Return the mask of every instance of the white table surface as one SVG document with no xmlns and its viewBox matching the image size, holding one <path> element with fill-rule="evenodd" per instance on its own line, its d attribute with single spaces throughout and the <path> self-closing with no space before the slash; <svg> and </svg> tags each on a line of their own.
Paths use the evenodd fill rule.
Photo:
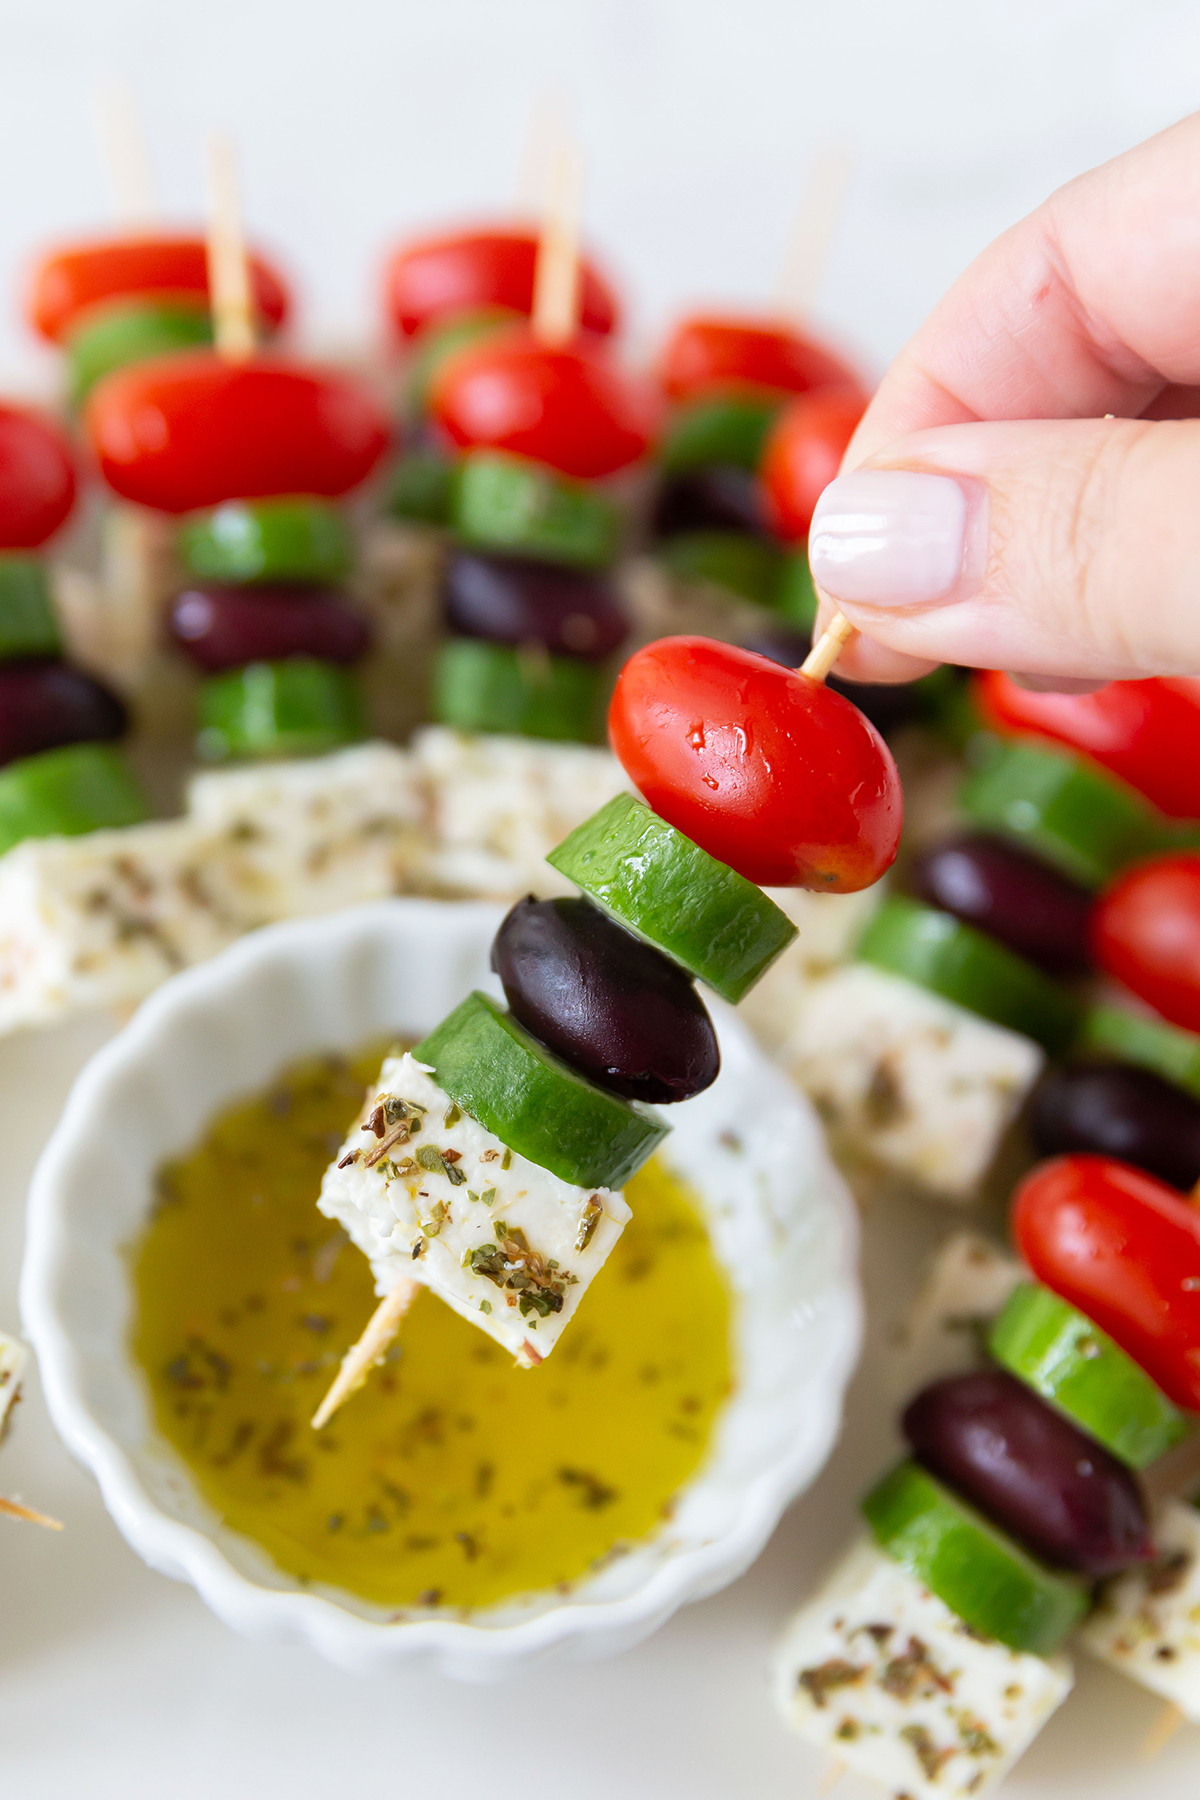
<svg viewBox="0 0 1200 1800">
<path fill-rule="evenodd" d="M 557 1667 L 497 1686 L 467 1687 L 427 1674 L 356 1680 L 300 1650 L 244 1642 L 211 1617 L 194 1593 L 144 1569 L 108 1520 L 90 1477 L 72 1463 L 53 1435 L 33 1376 L 0 1466 L 0 1486 L 65 1520 L 61 1536 L 0 1520 L 0 1796 L 21 1800 L 318 1800 L 337 1794 L 521 1800 L 561 1792 L 571 1800 L 808 1800 L 822 1791 L 822 1760 L 782 1728 L 767 1697 L 763 1665 L 779 1625 L 853 1527 L 854 1498 L 887 1461 L 895 1411 L 878 1378 L 878 1342 L 901 1307 L 924 1248 L 949 1223 L 945 1210 L 875 1206 L 867 1222 L 867 1274 L 874 1345 L 855 1384 L 843 1442 L 817 1487 L 792 1510 L 755 1568 L 725 1593 L 685 1610 L 639 1650 L 613 1661 Z M 1157 1700 L 1082 1657 L 1077 1689 L 1003 1790 L 1007 1800 L 1194 1800 L 1200 1784 L 1200 1729 L 1182 1728 L 1149 1770 L 1139 1745 L 1160 1711 Z M 0 1321 L 14 1325 L 26 1181 L 74 1073 L 112 1028 L 98 1021 L 0 1043 Z M 880 1790 L 844 1775 L 837 1800 L 880 1800 Z"/>
</svg>

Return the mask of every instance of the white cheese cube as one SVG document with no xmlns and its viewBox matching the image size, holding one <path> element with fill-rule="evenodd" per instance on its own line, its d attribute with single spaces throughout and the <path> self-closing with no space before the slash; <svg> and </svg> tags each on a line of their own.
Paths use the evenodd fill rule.
<svg viewBox="0 0 1200 1800">
<path fill-rule="evenodd" d="M 169 975 L 222 949 L 243 930 L 243 919 L 230 912 L 212 876 L 218 843 L 186 819 L 91 833 L 81 837 L 26 840 L 0 859 L 0 1031 L 43 1022 L 92 1008 L 136 1003 Z"/>
<path fill-rule="evenodd" d="M 19 1398 L 21 1380 L 28 1357 L 26 1347 L 12 1336 L 0 1331 L 0 1442 L 8 1426 L 12 1409 Z"/>
<path fill-rule="evenodd" d="M 889 1387 L 897 1397 L 908 1397 L 934 1381 L 984 1363 L 983 1338 L 987 1325 L 998 1316 L 1023 1274 L 1021 1262 L 1000 1245 L 975 1232 L 957 1231 L 936 1250 L 910 1310 L 894 1336 L 888 1366 Z"/>
<path fill-rule="evenodd" d="M 575 887 L 545 863 L 545 854 L 594 812 L 629 785 L 616 759 L 605 749 L 494 734 L 468 735 L 441 726 L 420 730 L 413 739 L 413 757 L 429 788 L 432 844 L 422 879 L 431 890 L 447 894 L 514 899 L 531 891 L 543 896 L 576 892 Z"/>
<path fill-rule="evenodd" d="M 981 1018 L 904 979 L 862 963 L 852 963 L 808 984 L 780 1058 L 795 1080 L 821 1108 L 844 1148 L 886 1167 L 949 1199 L 969 1200 L 992 1161 L 1002 1137 L 1044 1065 L 1043 1052 L 1033 1041 Z"/>
<path fill-rule="evenodd" d="M 853 894 L 819 893 L 797 888 L 770 888 L 765 891 L 797 928 L 798 934 L 746 996 L 740 1007 L 741 1014 L 771 1055 L 778 1055 L 787 1041 L 810 984 L 847 960 L 884 894 L 883 882 Z"/>
<path fill-rule="evenodd" d="M 1080 1644 L 1096 1658 L 1174 1703 L 1191 1722 L 1200 1724 L 1200 1510 L 1175 1498 L 1164 1505 L 1155 1521 L 1155 1540 L 1160 1553 L 1155 1561 L 1137 1566 L 1106 1584 L 1095 1610 L 1080 1632 Z"/>
<path fill-rule="evenodd" d="M 246 928 L 271 921 L 313 915 L 411 890 L 415 863 L 425 844 L 426 801 L 420 774 L 408 752 L 386 743 L 370 743 L 320 756 L 205 773 L 193 779 L 188 798 L 190 819 L 220 841 L 209 877 L 230 912 L 241 918 Z"/>
<path fill-rule="evenodd" d="M 935 1596 L 866 1537 L 850 1551 L 815 1598 L 794 1615 L 773 1660 L 773 1686 L 778 1705 L 791 1728 L 858 1772 L 913 1800 L 976 1800 L 1000 1781 L 1070 1691 L 1074 1674 L 1065 1658 L 1043 1659 L 976 1636 Z"/>
<path fill-rule="evenodd" d="M 339 1223 L 369 1259 L 381 1295 L 402 1276 L 423 1282 L 451 1307 L 526 1362 L 544 1361 L 632 1215 L 620 1192 L 574 1186 L 515 1153 L 453 1103 L 424 1066 L 407 1053 L 387 1060 L 357 1122 L 324 1178 L 318 1207 Z M 381 1138 L 368 1122 L 374 1115 L 386 1128 Z"/>
</svg>

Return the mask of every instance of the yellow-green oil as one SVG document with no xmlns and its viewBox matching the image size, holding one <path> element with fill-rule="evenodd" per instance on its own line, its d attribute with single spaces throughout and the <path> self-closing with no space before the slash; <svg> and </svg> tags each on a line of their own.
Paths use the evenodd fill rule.
<svg viewBox="0 0 1200 1800">
<path fill-rule="evenodd" d="M 157 1426 L 190 1466 L 202 1492 L 229 1526 L 260 1544 L 281 1568 L 304 1580 L 334 1585 L 383 1606 L 483 1607 L 513 1596 L 576 1582 L 607 1555 L 653 1531 L 669 1515 L 673 1497 L 702 1461 L 717 1412 L 731 1387 L 730 1308 L 726 1287 L 693 1199 L 659 1162 L 651 1162 L 625 1189 L 634 1216 L 553 1354 L 541 1368 L 519 1370 L 502 1349 L 428 1293 L 420 1294 L 390 1359 L 319 1434 L 308 1424 L 344 1353 L 377 1304 L 366 1260 L 315 1208 L 322 1175 L 382 1060 L 377 1049 L 354 1062 L 318 1059 L 288 1069 L 269 1093 L 233 1106 L 215 1119 L 200 1144 L 162 1171 L 157 1206 L 133 1252 L 136 1293 L 133 1349 L 150 1383 Z"/>
</svg>

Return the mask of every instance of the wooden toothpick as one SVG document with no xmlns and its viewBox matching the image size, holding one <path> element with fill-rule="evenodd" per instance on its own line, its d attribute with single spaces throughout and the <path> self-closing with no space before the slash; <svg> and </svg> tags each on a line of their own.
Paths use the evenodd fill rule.
<svg viewBox="0 0 1200 1800">
<path fill-rule="evenodd" d="M 255 326 L 250 272 L 242 227 L 235 149 L 231 138 L 225 134 L 214 134 L 209 140 L 207 160 L 208 190 L 208 275 L 215 348 L 224 359 L 235 362 L 248 359 L 255 350 Z"/>
<path fill-rule="evenodd" d="M 802 325 L 808 322 L 827 271 L 834 240 L 845 213 L 846 201 L 855 170 L 855 157 L 852 145 L 840 137 L 822 144 L 814 157 L 783 263 L 778 288 L 778 300 L 782 313 Z"/>
<path fill-rule="evenodd" d="M 1163 1707 L 1142 1743 L 1140 1752 L 1142 1760 L 1148 1762 L 1155 1760 L 1175 1733 L 1186 1721 L 1186 1716 L 1172 1701 Z"/>
<path fill-rule="evenodd" d="M 553 161 L 550 188 L 538 252 L 531 323 L 534 335 L 543 345 L 554 346 L 569 342 L 578 329 L 580 290 L 579 237 L 582 184 L 582 160 L 574 145 L 560 144 Z"/>
<path fill-rule="evenodd" d="M 123 230 L 134 233 L 153 223 L 159 214 L 149 154 L 136 102 L 131 88 L 123 81 L 109 77 L 97 83 L 93 96 L 93 108 L 102 156 L 115 215 Z"/>
<path fill-rule="evenodd" d="M 0 1514 L 26 1521 L 51 1530 L 60 1531 L 64 1528 L 62 1522 L 15 1501 L 0 1498 Z"/>
<path fill-rule="evenodd" d="M 402 1276 L 379 1304 L 360 1337 L 343 1358 L 338 1374 L 311 1420 L 312 1429 L 321 1429 L 344 1402 L 365 1383 L 372 1367 L 381 1362 L 413 1302 L 421 1284 Z"/>
<path fill-rule="evenodd" d="M 814 681 L 823 682 L 836 662 L 842 649 L 856 629 L 841 612 L 835 612 L 828 626 L 814 645 L 798 671 Z"/>
</svg>

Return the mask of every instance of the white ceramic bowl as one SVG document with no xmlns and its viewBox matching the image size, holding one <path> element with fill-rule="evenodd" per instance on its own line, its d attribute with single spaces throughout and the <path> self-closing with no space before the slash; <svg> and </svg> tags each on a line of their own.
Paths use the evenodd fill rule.
<svg viewBox="0 0 1200 1800">
<path fill-rule="evenodd" d="M 228 1530 L 194 1488 L 186 1466 L 153 1428 L 147 1386 L 127 1347 L 132 1293 L 125 1250 L 147 1217 L 156 1167 L 196 1139 L 217 1107 L 267 1085 L 283 1063 L 318 1050 L 349 1050 L 385 1033 L 422 1035 L 473 985 L 491 985 L 486 956 L 501 910 L 491 905 L 402 899 L 263 930 L 161 987 L 81 1074 L 35 1173 L 21 1303 L 54 1424 L 72 1452 L 95 1473 L 109 1511 L 126 1539 L 151 1567 L 192 1584 L 223 1621 L 247 1635 L 302 1640 L 336 1663 L 360 1671 L 421 1658 L 466 1679 L 495 1675 L 549 1656 L 609 1654 L 640 1642 L 685 1602 L 712 1593 L 744 1571 L 763 1548 L 785 1506 L 813 1480 L 832 1446 L 860 1335 L 854 1211 L 810 1108 L 767 1061 L 729 1008 L 718 1009 L 724 1068 L 710 1091 L 670 1111 L 674 1129 L 662 1153 L 699 1188 L 716 1247 L 738 1296 L 753 1300 L 736 1306 L 737 1387 L 719 1419 L 710 1455 L 662 1530 L 564 1596 L 542 1594 L 461 1619 L 423 1616 L 389 1623 L 382 1611 L 335 1590 L 299 1587 L 248 1540 Z"/>
</svg>

